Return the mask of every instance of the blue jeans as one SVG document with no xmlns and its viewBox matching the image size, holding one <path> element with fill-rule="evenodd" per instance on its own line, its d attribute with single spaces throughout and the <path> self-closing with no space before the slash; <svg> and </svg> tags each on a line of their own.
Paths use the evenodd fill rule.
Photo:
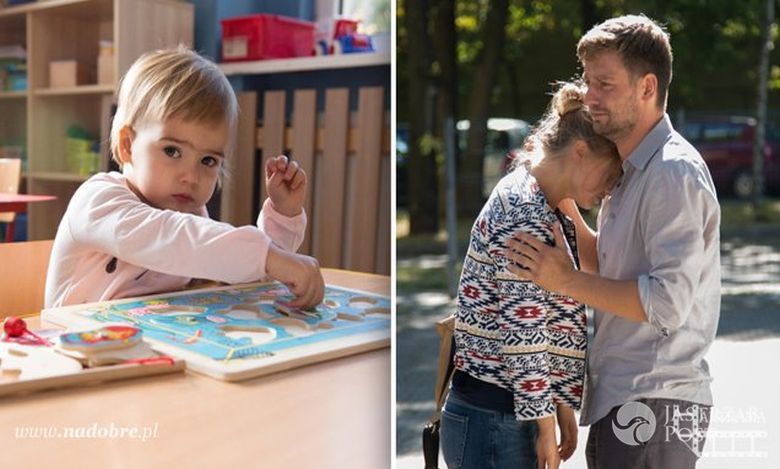
<svg viewBox="0 0 780 469">
<path fill-rule="evenodd" d="M 455 391 L 451 389 L 441 415 L 440 438 L 444 459 L 449 469 L 535 469 L 537 461 L 535 447 L 538 428 L 536 421 L 518 421 L 513 414 L 507 414 L 474 406 L 462 400 Z"/>
</svg>

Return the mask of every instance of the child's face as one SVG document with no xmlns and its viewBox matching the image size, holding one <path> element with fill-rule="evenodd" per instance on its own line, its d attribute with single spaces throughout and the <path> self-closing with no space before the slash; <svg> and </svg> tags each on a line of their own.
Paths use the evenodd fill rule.
<svg viewBox="0 0 780 469">
<path fill-rule="evenodd" d="M 150 122 L 139 125 L 127 132 L 130 140 L 119 149 L 123 162 L 123 171 L 134 191 L 147 203 L 157 208 L 199 214 L 214 192 L 223 161 L 228 138 L 227 123 L 213 124 L 193 123 L 173 118 L 162 122 Z"/>
</svg>

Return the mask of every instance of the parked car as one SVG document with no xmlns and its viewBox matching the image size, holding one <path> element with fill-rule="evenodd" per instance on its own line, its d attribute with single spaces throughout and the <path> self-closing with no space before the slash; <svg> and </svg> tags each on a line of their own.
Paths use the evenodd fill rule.
<svg viewBox="0 0 780 469">
<path fill-rule="evenodd" d="M 731 195 L 741 198 L 749 198 L 754 191 L 753 170 L 753 145 L 757 122 L 754 118 L 734 116 L 716 116 L 688 120 L 682 127 L 682 133 L 698 150 L 707 164 L 719 195 Z M 780 193 L 780 136 L 774 126 L 768 125 L 766 131 L 766 143 L 764 151 L 764 164 L 765 188 L 768 193 Z"/>
<path fill-rule="evenodd" d="M 487 199 L 495 186 L 506 173 L 511 166 L 512 154 L 522 148 L 523 143 L 530 132 L 530 125 L 523 120 L 506 118 L 489 118 L 487 124 L 488 129 L 483 164 L 483 196 Z M 471 123 L 467 120 L 460 120 L 456 125 L 458 137 L 458 141 L 461 157 L 465 154 L 468 131 Z"/>
</svg>

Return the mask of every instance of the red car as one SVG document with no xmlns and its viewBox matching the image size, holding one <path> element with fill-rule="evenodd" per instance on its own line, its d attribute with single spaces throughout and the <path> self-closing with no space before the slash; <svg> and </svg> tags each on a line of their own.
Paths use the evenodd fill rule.
<svg viewBox="0 0 780 469">
<path fill-rule="evenodd" d="M 753 167 L 753 144 L 756 127 L 756 119 L 748 117 L 709 117 L 709 118 L 688 119 L 682 128 L 682 134 L 698 149 L 709 168 L 719 195 L 731 195 L 741 198 L 747 198 L 752 195 L 754 186 L 752 175 Z M 780 136 L 772 125 L 768 125 L 766 133 L 765 157 L 764 161 L 765 193 L 780 193 Z"/>
</svg>

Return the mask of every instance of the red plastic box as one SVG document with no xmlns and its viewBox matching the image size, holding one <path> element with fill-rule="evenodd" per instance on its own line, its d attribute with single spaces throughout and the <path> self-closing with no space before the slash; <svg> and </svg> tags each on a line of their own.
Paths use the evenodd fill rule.
<svg viewBox="0 0 780 469">
<path fill-rule="evenodd" d="M 222 58 L 224 62 L 310 56 L 314 54 L 314 45 L 315 27 L 314 23 L 278 15 L 258 14 L 254 15 L 226 19 L 222 20 Z"/>
</svg>

